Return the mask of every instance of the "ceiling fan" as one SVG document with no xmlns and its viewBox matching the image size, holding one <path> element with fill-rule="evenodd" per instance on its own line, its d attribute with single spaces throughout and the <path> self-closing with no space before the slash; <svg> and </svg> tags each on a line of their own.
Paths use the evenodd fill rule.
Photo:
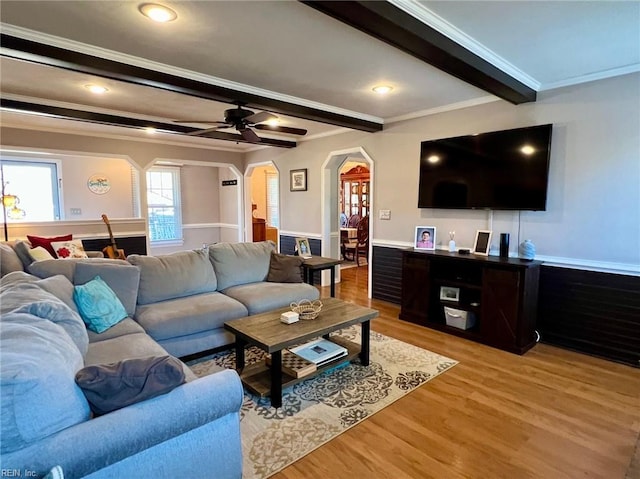
<svg viewBox="0 0 640 479">
<path fill-rule="evenodd" d="M 251 143 L 258 143 L 262 140 L 251 128 L 289 134 L 300 135 L 305 135 L 308 131 L 304 129 L 276 125 L 262 124 L 265 122 L 278 119 L 277 115 L 264 111 L 255 113 L 238 105 L 237 108 L 227 109 L 224 114 L 224 121 L 194 120 L 175 120 L 174 123 L 196 123 L 217 124 L 219 125 L 209 128 L 195 131 L 187 134 L 193 136 L 200 136 L 209 132 L 215 131 L 228 128 L 235 128 L 241 135 L 244 140 Z"/>
</svg>

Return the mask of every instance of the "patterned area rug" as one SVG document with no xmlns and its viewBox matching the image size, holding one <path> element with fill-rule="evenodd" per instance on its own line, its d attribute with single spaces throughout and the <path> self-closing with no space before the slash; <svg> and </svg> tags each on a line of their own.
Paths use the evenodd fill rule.
<svg viewBox="0 0 640 479">
<path fill-rule="evenodd" d="M 271 408 L 268 398 L 264 399 L 245 392 L 245 398 L 241 413 L 241 430 L 243 446 L 244 479 L 261 479 L 269 477 L 363 420 L 455 365 L 456 361 L 371 331 L 371 342 L 370 365 L 365 367 L 356 362 L 339 366 L 320 375 L 297 384 L 283 391 L 283 408 Z M 235 362 L 235 352 L 227 351 L 189 362 L 189 366 L 199 378 L 210 373 L 212 364 L 233 369 Z M 335 333 L 355 342 L 360 343 L 360 326 L 354 326 Z M 252 346 L 246 353 L 247 364 L 265 360 L 266 353 Z"/>
</svg>

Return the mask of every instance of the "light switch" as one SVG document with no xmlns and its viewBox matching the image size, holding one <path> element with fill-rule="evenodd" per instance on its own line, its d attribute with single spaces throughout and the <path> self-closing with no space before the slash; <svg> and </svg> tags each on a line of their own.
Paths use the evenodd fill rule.
<svg viewBox="0 0 640 479">
<path fill-rule="evenodd" d="M 379 219 L 382 220 L 390 220 L 390 210 L 379 210 Z"/>
<path fill-rule="evenodd" d="M 80 208 L 70 208 L 70 214 L 73 215 L 81 215 L 82 213 Z"/>
</svg>

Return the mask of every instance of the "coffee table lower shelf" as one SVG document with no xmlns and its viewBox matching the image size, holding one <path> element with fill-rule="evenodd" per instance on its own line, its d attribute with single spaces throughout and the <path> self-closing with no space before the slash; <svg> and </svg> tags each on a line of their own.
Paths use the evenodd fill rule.
<svg viewBox="0 0 640 479">
<path fill-rule="evenodd" d="M 338 337 L 332 336 L 330 340 L 346 348 L 348 352 L 347 355 L 325 364 L 317 368 L 317 370 L 305 376 L 297 378 L 282 372 L 282 390 L 305 380 L 316 376 L 327 370 L 335 367 L 341 364 L 351 361 L 359 356 L 361 349 L 360 344 Z M 271 388 L 271 379 L 270 370 L 264 362 L 246 366 L 240 375 L 242 381 L 246 388 L 261 397 L 266 397 L 270 396 Z"/>
</svg>

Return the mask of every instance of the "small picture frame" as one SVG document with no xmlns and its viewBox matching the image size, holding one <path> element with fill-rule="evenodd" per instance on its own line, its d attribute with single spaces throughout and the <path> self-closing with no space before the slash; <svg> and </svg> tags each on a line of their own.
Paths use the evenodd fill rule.
<svg viewBox="0 0 640 479">
<path fill-rule="evenodd" d="M 295 239 L 295 251 L 297 255 L 303 258 L 307 259 L 312 257 L 309 241 L 307 238 L 299 237 Z"/>
<path fill-rule="evenodd" d="M 303 169 L 290 170 L 290 191 L 307 191 L 307 168 Z"/>
<path fill-rule="evenodd" d="M 436 227 L 432 226 L 417 226 L 415 231 L 414 244 L 414 249 L 425 250 L 435 250 L 436 236 Z"/>
<path fill-rule="evenodd" d="M 488 230 L 477 230 L 476 233 L 473 250 L 472 249 L 472 253 L 479 255 L 488 256 L 490 248 L 491 241 L 492 231 Z"/>
<path fill-rule="evenodd" d="M 459 302 L 460 289 L 458 288 L 445 286 L 441 286 L 440 291 L 440 300 L 450 301 L 455 302 Z"/>
</svg>

